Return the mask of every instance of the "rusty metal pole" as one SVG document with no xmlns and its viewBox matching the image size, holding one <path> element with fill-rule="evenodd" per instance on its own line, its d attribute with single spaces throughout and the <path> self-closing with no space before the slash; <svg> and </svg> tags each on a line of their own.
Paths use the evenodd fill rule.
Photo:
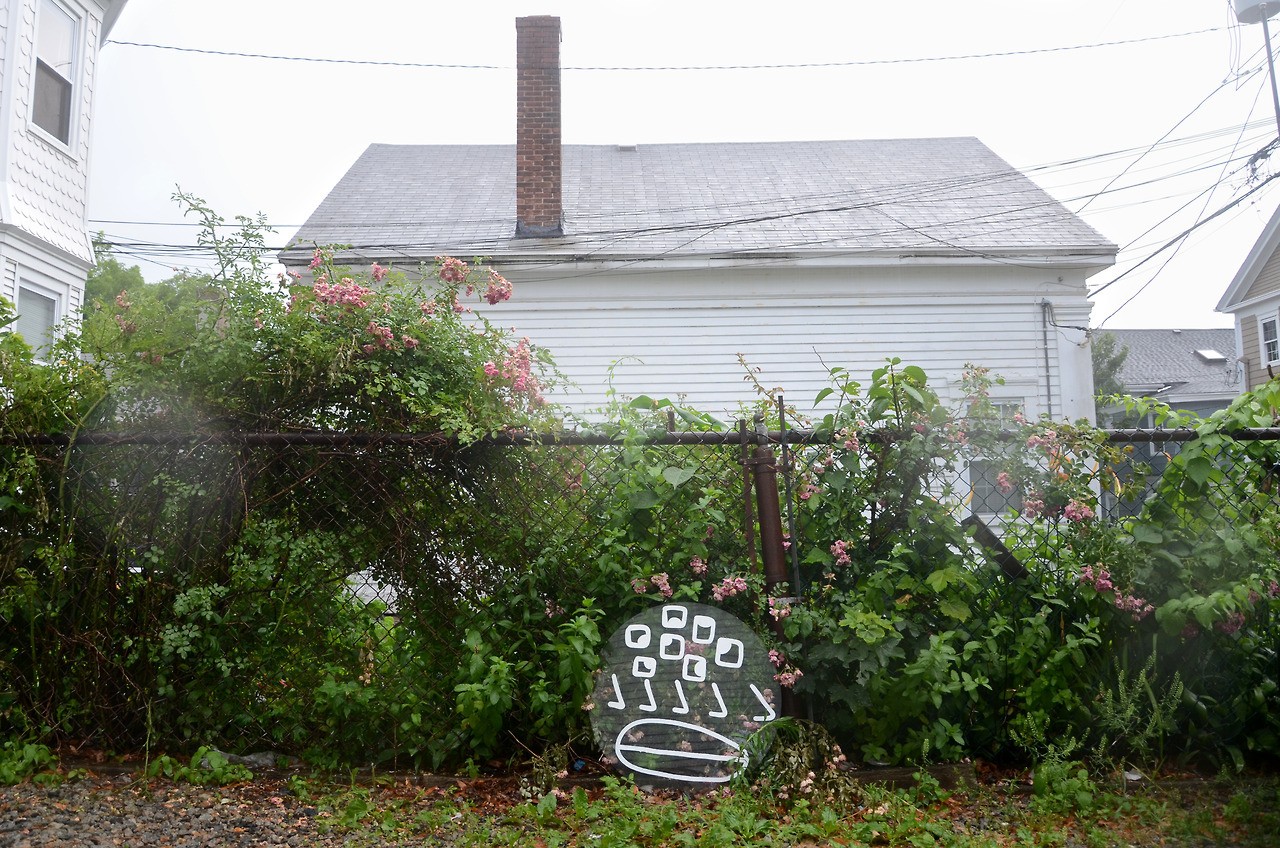
<svg viewBox="0 0 1280 848">
<path fill-rule="evenodd" d="M 773 588 L 789 579 L 787 561 L 783 540 L 783 528 L 779 502 L 776 457 L 772 448 L 763 437 L 763 425 L 758 418 L 757 427 L 758 440 L 754 450 L 754 479 L 766 593 L 771 594 Z M 799 717 L 798 705 L 791 691 L 781 687 L 781 715 Z M 781 620 L 771 620 L 770 625 L 776 635 L 782 638 L 783 628 Z"/>
</svg>

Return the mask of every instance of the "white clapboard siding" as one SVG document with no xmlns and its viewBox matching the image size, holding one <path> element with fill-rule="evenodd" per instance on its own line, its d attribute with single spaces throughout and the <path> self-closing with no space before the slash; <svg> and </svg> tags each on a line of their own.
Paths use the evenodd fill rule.
<svg viewBox="0 0 1280 848">
<path fill-rule="evenodd" d="M 827 367 L 842 366 L 865 385 L 872 371 L 893 355 L 924 369 L 945 399 L 958 400 L 957 385 L 966 362 L 984 365 L 1007 380 L 997 395 L 1022 401 L 1031 415 L 1050 410 L 1046 389 L 1046 348 L 1040 301 L 1047 299 L 1054 305 L 1056 324 L 1085 326 L 1088 314 L 1081 276 L 1071 285 L 1040 269 L 892 269 L 880 276 L 873 270 L 795 268 L 791 272 L 719 269 L 658 275 L 596 274 L 588 287 L 574 277 L 520 280 L 518 271 L 510 272 L 517 289 L 512 301 L 481 311 L 493 324 L 511 329 L 552 352 L 561 371 L 575 384 L 551 395 L 582 414 L 605 403 L 610 364 L 614 364 L 613 387 L 618 395 L 679 399 L 696 408 L 721 414 L 758 398 L 737 358 L 742 353 L 764 387 L 783 387 L 788 401 L 804 409 L 827 383 Z M 1081 331 L 1049 328 L 1048 373 L 1054 417 L 1089 416 L 1091 383 L 1078 373 L 1089 362 Z"/>
</svg>

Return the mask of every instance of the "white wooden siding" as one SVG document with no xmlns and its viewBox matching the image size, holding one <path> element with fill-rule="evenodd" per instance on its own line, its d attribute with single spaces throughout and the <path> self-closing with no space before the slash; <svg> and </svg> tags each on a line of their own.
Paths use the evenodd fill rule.
<svg viewBox="0 0 1280 848">
<path fill-rule="evenodd" d="M 517 286 L 512 301 L 481 310 L 496 325 L 511 328 L 552 352 L 560 369 L 577 385 L 554 395 L 580 413 L 596 408 L 605 402 L 609 367 L 614 362 L 614 389 L 621 395 L 678 398 L 706 411 L 723 412 L 758 399 L 736 356 L 743 353 L 765 387 L 783 386 L 788 401 L 805 411 L 828 382 L 826 368 L 840 365 L 866 386 L 873 371 L 892 355 L 923 368 L 944 398 L 959 400 L 958 382 L 967 361 L 986 366 L 1009 382 L 1000 394 L 1024 399 L 1031 416 L 1046 411 L 1045 346 L 1040 300 L 1047 298 L 1054 304 L 1057 324 L 1087 326 L 1089 307 L 1083 296 L 1083 277 L 1061 284 L 1057 273 L 1004 268 L 813 268 L 681 271 L 663 275 L 620 272 L 538 279 L 537 269 L 503 269 Z M 1083 332 L 1050 327 L 1048 358 L 1054 417 L 1092 417 L 1092 379 Z"/>
<path fill-rule="evenodd" d="M 29 120 L 34 62 L 34 39 L 39 0 L 9 0 L 18 4 L 15 31 L 6 33 L 6 50 L 11 52 L 4 94 L 8 128 L 6 143 L 7 224 L 11 224 L 73 258 L 87 269 L 93 261 L 91 242 L 86 226 L 87 176 L 93 84 L 102 7 L 96 3 L 67 3 L 81 18 L 76 107 L 70 148 L 63 148 L 35 130 Z"/>
</svg>

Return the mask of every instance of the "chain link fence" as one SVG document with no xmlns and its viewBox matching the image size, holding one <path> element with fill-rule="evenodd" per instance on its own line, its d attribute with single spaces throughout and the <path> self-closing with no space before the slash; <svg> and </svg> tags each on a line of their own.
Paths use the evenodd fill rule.
<svg viewBox="0 0 1280 848">
<path fill-rule="evenodd" d="M 758 501 L 751 485 L 753 433 L 741 424 L 737 432 L 492 439 L 468 446 L 429 436 L 87 434 L 69 445 L 54 439 L 0 446 L 4 461 L 32 469 L 0 531 L 0 725 L 77 745 L 114 750 L 205 744 L 241 751 L 269 749 L 322 761 L 434 766 L 478 752 L 510 751 L 556 737 L 555 724 L 576 721 L 575 689 L 556 688 L 554 669 L 586 660 L 573 654 L 574 634 L 608 633 L 630 614 L 677 585 L 761 571 L 757 503 L 782 498 L 790 573 L 812 575 L 824 569 L 835 539 L 805 535 L 805 465 L 846 449 L 838 440 L 793 432 L 782 465 L 784 490 Z M 983 588 L 987 615 L 1031 616 L 1039 608 L 1042 581 L 1076 581 L 1061 546 L 1080 543 L 1027 504 L 1027 490 L 1007 486 L 999 462 L 972 454 L 957 462 L 931 463 L 921 481 L 958 516 L 983 522 L 963 554 Z M 1126 467 L 1093 467 L 1095 478 L 1110 474 L 1136 481 L 1120 497 L 1097 486 L 1099 521 L 1116 522 L 1141 512 L 1182 435 L 1148 431 L 1112 435 L 1133 445 Z M 506 738 L 492 724 L 493 712 L 526 715 L 523 739 Z M 765 613 L 745 600 L 734 610 L 765 629 Z M 1207 657 L 1187 658 L 1186 674 L 1213 675 Z M 1112 658 L 1101 652 L 1079 675 L 1101 675 Z M 1044 626 L 1069 631 L 1069 611 L 1054 611 Z M 1008 687 L 996 679 L 988 697 L 1002 699 Z M 1259 623 L 1273 646 L 1277 636 L 1267 619 Z M 872 549 L 868 563 L 889 554 Z"/>
</svg>

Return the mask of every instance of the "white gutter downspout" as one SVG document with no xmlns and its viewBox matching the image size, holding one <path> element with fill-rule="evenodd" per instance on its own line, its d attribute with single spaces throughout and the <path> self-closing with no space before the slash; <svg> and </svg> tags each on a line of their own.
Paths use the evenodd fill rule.
<svg viewBox="0 0 1280 848">
<path fill-rule="evenodd" d="M 1049 313 L 1052 307 L 1050 301 L 1046 298 L 1040 301 L 1042 324 L 1042 336 L 1046 397 L 1047 414 L 1049 419 L 1053 419 L 1053 410 L 1049 340 Z"/>
</svg>

